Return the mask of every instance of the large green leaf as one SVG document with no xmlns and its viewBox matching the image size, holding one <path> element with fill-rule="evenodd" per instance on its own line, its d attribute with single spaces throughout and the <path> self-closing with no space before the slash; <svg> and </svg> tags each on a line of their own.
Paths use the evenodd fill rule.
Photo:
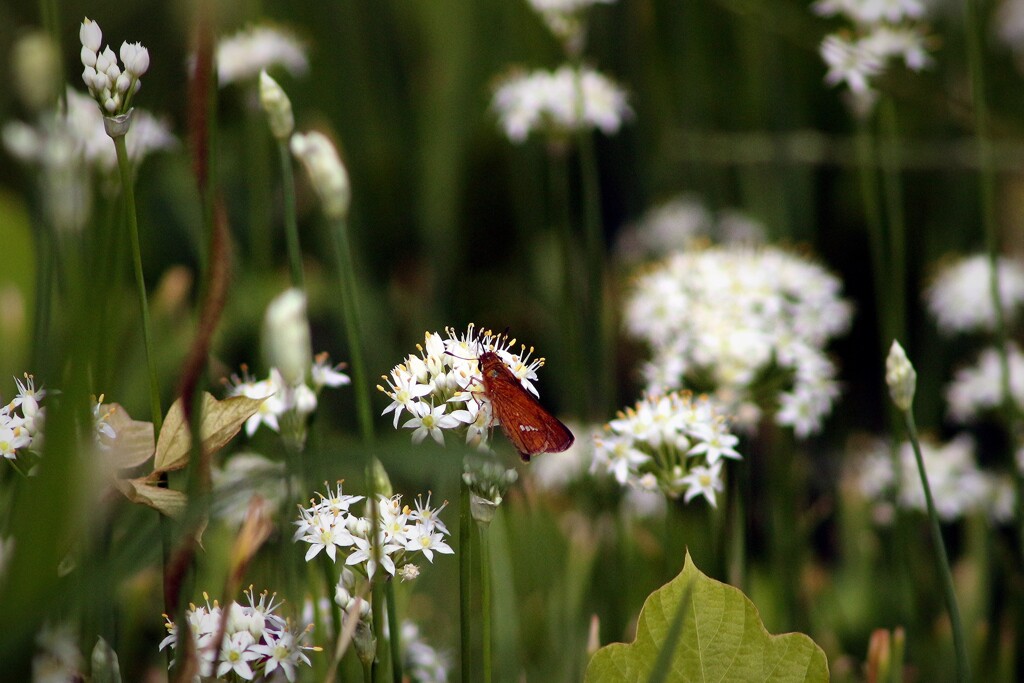
<svg viewBox="0 0 1024 683">
<path fill-rule="evenodd" d="M 687 553 L 683 571 L 674 579 L 649 596 L 640 614 L 635 641 L 631 644 L 615 643 L 602 648 L 592 657 L 586 672 L 586 683 L 634 681 L 646 683 L 650 678 L 659 655 L 665 648 L 672 648 L 665 680 L 713 682 L 724 681 L 770 681 L 774 682 L 827 681 L 829 677 L 827 661 L 823 652 L 807 635 L 796 633 L 771 636 L 764 627 L 755 606 L 740 590 L 709 578 L 698 570 Z M 675 643 L 666 642 L 673 620 L 681 613 L 682 625 Z"/>
</svg>

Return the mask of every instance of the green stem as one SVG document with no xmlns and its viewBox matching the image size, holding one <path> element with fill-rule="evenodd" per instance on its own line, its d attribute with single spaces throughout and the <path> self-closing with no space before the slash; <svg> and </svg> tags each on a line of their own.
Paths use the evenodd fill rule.
<svg viewBox="0 0 1024 683">
<path fill-rule="evenodd" d="M 906 313 L 906 266 L 905 262 L 906 228 L 901 177 L 899 172 L 900 162 L 897 156 L 899 147 L 897 115 L 893 100 L 886 95 L 881 103 L 880 122 L 884 132 L 885 142 L 882 147 L 883 188 L 885 197 L 888 222 L 888 236 L 889 258 L 887 271 L 889 275 L 889 282 L 885 291 L 887 307 L 892 311 L 891 327 L 889 339 L 905 339 Z"/>
<path fill-rule="evenodd" d="M 147 295 L 142 264 L 138 225 L 135 202 L 132 173 L 126 147 L 124 135 L 113 138 L 124 197 L 132 250 L 134 270 L 142 317 L 143 334 L 149 377 L 150 399 L 154 435 L 159 435 L 162 423 L 162 410 L 154 355 Z"/>
<path fill-rule="evenodd" d="M 471 629 L 471 578 L 472 570 L 470 494 L 468 484 L 461 480 L 460 490 L 459 570 L 460 582 L 460 646 L 461 680 L 467 682 L 472 680 L 471 651 L 472 644 Z"/>
<path fill-rule="evenodd" d="M 944 595 L 951 621 L 957 664 L 957 681 L 964 683 L 971 681 L 970 667 L 953 579 L 937 513 L 928 481 L 912 410 L 903 411 L 904 423 L 914 452 L 925 498 L 930 524 L 930 529 L 943 585 Z"/>
<path fill-rule="evenodd" d="M 303 289 L 304 283 L 301 252 L 296 215 L 296 205 L 294 179 L 291 155 L 288 146 L 287 140 L 281 139 L 277 143 L 281 167 L 282 181 L 284 219 L 287 245 L 293 286 Z"/>
<path fill-rule="evenodd" d="M 588 394 L 586 376 L 586 365 L 581 345 L 582 323 L 580 319 L 579 301 L 575 278 L 576 264 L 570 205 L 570 190 L 566 156 L 563 149 L 549 151 L 550 202 L 559 204 L 558 228 L 560 249 L 562 253 L 562 299 L 563 313 L 566 324 L 562 325 L 572 378 L 572 396 L 575 402 L 574 407 L 578 415 L 586 415 L 586 398 Z"/>
<path fill-rule="evenodd" d="M 373 627 L 376 638 L 376 649 L 377 655 L 374 660 L 374 680 L 380 681 L 381 677 L 380 655 L 383 644 L 384 624 L 384 598 L 382 588 L 378 580 L 372 580 L 371 587 L 371 610 L 373 621 Z M 378 562 L 377 569 L 377 577 L 383 569 Z M 371 553 L 378 547 L 376 544 L 371 547 Z M 374 530 L 378 529 L 379 525 L 375 523 L 373 525 Z"/>
<path fill-rule="evenodd" d="M 983 54 L 980 36 L 981 24 L 979 18 L 978 0 L 966 0 L 965 5 L 965 27 L 967 50 L 979 167 L 979 186 L 982 208 L 982 220 L 990 269 L 989 286 L 995 314 L 995 333 L 1000 366 L 1000 386 L 1003 410 L 1009 421 L 1010 436 L 1014 441 L 1014 451 L 1020 445 L 1024 426 L 1024 418 L 1012 394 L 1009 358 L 1009 340 L 1000 286 L 1000 276 L 998 268 L 999 237 L 995 211 L 995 174 L 992 145 L 989 135 L 989 115 L 985 93 Z M 1024 545 L 1024 513 L 1018 508 L 1017 520 L 1019 540 Z M 1024 475 L 1019 468 L 1013 468 L 1017 491 L 1024 491 Z"/>
<path fill-rule="evenodd" d="M 590 130 L 580 126 L 576 136 L 580 165 L 584 227 L 584 237 L 587 277 L 587 309 L 589 314 L 588 327 L 589 345 L 592 350 L 591 367 L 592 387 L 588 394 L 590 398 L 590 415 L 597 417 L 603 416 L 609 407 L 609 392 L 611 368 L 604 322 L 604 240 L 601 210 L 600 185 L 592 134 Z M 579 122 L 583 120 L 582 66 L 577 62 L 576 66 L 577 114 Z"/>
<path fill-rule="evenodd" d="M 492 683 L 492 633 L 491 610 L 491 571 L 489 541 L 489 524 L 478 522 L 481 583 L 482 628 L 483 650 L 484 683 Z"/>
<path fill-rule="evenodd" d="M 389 636 L 392 670 L 393 683 L 402 683 L 402 668 L 400 638 L 401 625 L 398 621 L 395 600 L 394 580 L 390 579 L 385 582 L 385 587 L 389 632 Z"/>
<path fill-rule="evenodd" d="M 371 444 L 374 437 L 370 398 L 366 379 L 359 324 L 357 284 L 350 247 L 347 222 L 345 218 L 334 218 L 335 248 L 340 280 L 342 312 L 348 341 L 359 425 L 364 443 Z"/>
<path fill-rule="evenodd" d="M 38 230 L 33 231 L 37 234 L 37 259 L 35 297 L 35 311 L 33 321 L 32 367 L 34 372 L 39 372 L 42 368 L 45 349 L 49 348 L 50 309 L 53 293 L 54 265 L 53 252 L 56 248 L 51 226 L 48 221 L 42 220 Z"/>
</svg>

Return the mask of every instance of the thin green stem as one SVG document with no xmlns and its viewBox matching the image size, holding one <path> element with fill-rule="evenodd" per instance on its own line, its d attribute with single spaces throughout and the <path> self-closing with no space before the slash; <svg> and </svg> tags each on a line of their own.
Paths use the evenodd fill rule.
<svg viewBox="0 0 1024 683">
<path fill-rule="evenodd" d="M 962 683 L 971 681 L 970 667 L 961 619 L 947 553 L 941 531 L 939 520 L 928 481 L 912 410 L 903 411 L 904 423 L 914 452 L 925 498 L 930 524 L 930 529 L 943 585 L 944 596 L 950 616 L 957 662 L 957 680 Z"/>
<path fill-rule="evenodd" d="M 576 253 L 571 219 L 569 178 L 565 149 L 553 149 L 549 151 L 550 204 L 558 203 L 558 234 L 562 260 L 562 302 L 565 324 L 561 326 L 565 336 L 565 347 L 569 355 L 572 383 L 572 395 L 576 412 L 580 415 L 586 414 L 586 398 L 588 394 L 586 378 L 586 364 L 581 344 L 582 328 L 579 307 L 579 295 L 576 284 Z"/>
<path fill-rule="evenodd" d="M 482 629 L 483 651 L 484 683 L 492 683 L 492 636 L 491 607 L 491 569 L 489 543 L 489 525 L 485 523 L 478 523 L 481 584 Z"/>
<path fill-rule="evenodd" d="M 390 579 L 385 582 L 385 588 L 389 629 L 389 637 L 392 671 L 392 678 L 394 683 L 402 683 L 402 670 L 400 636 L 401 628 L 397 616 L 397 610 L 395 599 L 394 581 Z"/>
<path fill-rule="evenodd" d="M 354 269 L 349 239 L 347 221 L 343 218 L 334 218 L 334 243 L 340 280 L 342 312 L 348 341 L 359 425 L 364 443 L 371 444 L 374 439 L 374 435 L 370 399 L 363 356 L 359 323 L 357 280 Z"/>
<path fill-rule="evenodd" d="M 282 176 L 283 206 L 285 230 L 291 273 L 292 283 L 296 288 L 304 289 L 304 282 L 301 253 L 296 214 L 296 205 L 294 179 L 292 160 L 287 141 L 282 139 L 277 141 Z"/>
<path fill-rule="evenodd" d="M 126 147 L 124 136 L 117 136 L 113 138 L 124 197 L 130 235 L 135 276 L 142 317 L 143 336 L 149 376 L 150 400 L 154 435 L 159 435 L 162 423 L 162 409 L 154 355 L 147 295 L 142 264 L 138 225 L 135 202 L 132 173 Z"/>
<path fill-rule="evenodd" d="M 471 578 L 472 570 L 470 494 L 468 484 L 461 480 L 460 490 L 459 570 L 460 582 L 460 648 L 461 680 L 465 682 L 472 681 L 471 650 L 472 646 L 471 625 Z"/>
<path fill-rule="evenodd" d="M 891 330 L 888 339 L 905 339 L 906 317 L 906 266 L 905 262 L 906 224 L 903 206 L 903 192 L 900 171 L 900 162 L 898 158 L 898 122 L 895 106 L 890 96 L 885 96 L 881 104 L 880 121 L 885 140 L 882 150 L 883 187 L 888 221 L 888 269 L 889 281 L 886 290 L 886 300 L 888 308 L 892 310 Z"/>
<path fill-rule="evenodd" d="M 373 580 L 371 586 L 371 610 L 373 621 L 373 627 L 376 639 L 376 649 L 377 655 L 374 660 L 374 680 L 379 681 L 383 678 L 379 675 L 382 667 L 380 665 L 380 655 L 383 644 L 384 606 L 384 599 L 383 590 L 379 581 Z M 378 529 L 379 525 L 375 522 L 372 529 Z M 373 550 L 379 547 L 374 543 Z M 378 572 L 381 566 L 378 563 Z"/>
</svg>

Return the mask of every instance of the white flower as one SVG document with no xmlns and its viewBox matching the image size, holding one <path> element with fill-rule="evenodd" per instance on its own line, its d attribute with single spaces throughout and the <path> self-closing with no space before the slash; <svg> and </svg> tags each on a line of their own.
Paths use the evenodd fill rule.
<svg viewBox="0 0 1024 683">
<path fill-rule="evenodd" d="M 828 69 L 825 80 L 831 87 L 845 82 L 853 93 L 863 93 L 870 90 L 869 80 L 883 71 L 884 64 L 879 55 L 862 42 L 848 39 L 836 34 L 826 36 L 820 47 L 820 54 Z"/>
<path fill-rule="evenodd" d="M 598 128 L 606 134 L 614 134 L 632 114 L 625 91 L 612 81 L 595 70 L 585 67 L 579 70 L 569 66 L 563 66 L 554 72 L 540 70 L 525 74 L 513 74 L 502 81 L 495 92 L 492 105 L 507 136 L 514 142 L 522 142 L 534 131 L 562 136 L 578 129 Z"/>
<path fill-rule="evenodd" d="M 958 370 L 945 392 L 949 415 L 953 420 L 963 423 L 972 421 L 983 414 L 998 409 L 1003 402 L 1002 387 L 1002 371 L 1000 355 L 996 348 L 988 348 L 981 352 L 975 364 Z M 1019 406 L 1024 406 L 1024 356 L 1017 345 L 1010 343 L 1007 350 L 1010 379 L 1010 392 L 1012 400 Z"/>
<path fill-rule="evenodd" d="M 925 15 L 929 0 L 818 0 L 813 5 L 814 12 L 822 16 L 844 15 L 849 19 L 857 24 L 872 25 L 883 23 L 895 24 L 906 20 L 921 20 Z"/>
<path fill-rule="evenodd" d="M 233 35 L 219 40 L 217 45 L 216 60 L 218 72 L 218 81 L 221 86 L 254 78 L 263 70 L 276 66 L 281 66 L 294 76 L 304 75 L 309 67 L 305 51 L 305 46 L 294 36 L 284 31 L 267 26 L 254 26 L 240 31 Z"/>
<path fill-rule="evenodd" d="M 403 667 L 410 677 L 419 683 L 446 683 L 449 679 L 450 662 L 446 655 L 427 644 L 418 627 L 412 621 L 403 621 L 401 625 L 401 639 Z"/>
<path fill-rule="evenodd" d="M 801 436 L 818 430 L 838 394 L 835 371 L 824 350 L 828 340 L 846 330 L 851 316 L 850 304 L 840 298 L 840 281 L 814 263 L 776 248 L 735 245 L 675 253 L 637 278 L 626 301 L 625 324 L 628 332 L 650 345 L 654 358 L 642 368 L 650 393 L 687 386 L 715 392 L 717 400 L 738 410 L 762 395 L 757 388 L 770 385 L 782 408 L 775 415 L 778 424 L 794 426 Z"/>
<path fill-rule="evenodd" d="M 926 291 L 926 299 L 930 312 L 935 316 L 940 330 L 948 334 L 978 330 L 991 331 L 995 329 L 995 307 L 992 299 L 990 285 L 991 270 L 987 255 L 980 254 L 963 258 L 942 268 Z M 999 289 L 1006 323 L 1012 325 L 1024 304 L 1024 266 L 1018 261 L 1000 256 L 998 260 Z"/>
<path fill-rule="evenodd" d="M 688 393 L 674 392 L 663 395 L 649 395 L 608 423 L 605 434 L 595 436 L 595 452 L 591 471 L 611 473 L 620 484 L 646 491 L 660 490 L 664 494 L 673 498 L 683 495 L 686 502 L 702 492 L 711 504 L 715 504 L 713 489 L 721 484 L 722 458 L 741 459 L 734 447 L 739 440 L 728 431 L 727 425 L 712 402 L 704 396 L 696 400 Z M 706 494 L 708 485 L 713 490 Z"/>
<path fill-rule="evenodd" d="M 698 495 L 702 495 L 712 507 L 717 507 L 716 494 L 724 489 L 724 483 L 721 476 L 722 462 L 717 461 L 707 466 L 695 466 L 684 476 L 678 480 L 677 485 L 681 487 L 685 486 L 684 502 L 689 502 Z"/>
<path fill-rule="evenodd" d="M 533 349 L 521 344 L 518 354 L 512 350 L 517 341 L 487 330 L 478 330 L 471 323 L 464 334 L 446 327 L 446 337 L 436 333 L 425 333 L 424 343 L 418 346 L 420 354 L 407 356 L 404 362 L 392 369 L 389 377 L 384 377 L 388 387 L 378 386 L 392 401 L 381 414 L 394 413 L 394 424 L 397 429 L 401 412 L 406 410 L 413 416 L 402 425 L 414 430 L 413 439 L 417 444 L 429 435 L 439 444 L 444 444 L 443 431 L 456 429 L 460 436 L 465 433 L 465 442 L 472 447 L 486 450 L 493 427 L 498 426 L 490 399 L 486 394 L 478 357 L 486 351 L 494 351 L 527 391 L 538 396 L 534 382 L 537 378 L 537 370 L 544 365 L 544 358 L 533 357 Z"/>
<path fill-rule="evenodd" d="M 305 167 L 315 190 L 323 203 L 324 213 L 330 218 L 344 218 L 348 212 L 351 196 L 348 174 L 339 157 L 336 149 L 327 136 L 316 131 L 305 133 L 296 133 L 292 135 L 290 145 L 292 153 Z"/>
</svg>

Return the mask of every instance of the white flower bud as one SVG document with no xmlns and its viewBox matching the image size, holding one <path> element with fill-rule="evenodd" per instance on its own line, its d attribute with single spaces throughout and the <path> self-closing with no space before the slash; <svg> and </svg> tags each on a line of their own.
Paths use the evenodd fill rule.
<svg viewBox="0 0 1024 683">
<path fill-rule="evenodd" d="M 268 115 L 268 120 L 271 131 L 275 138 L 282 140 L 287 139 L 292 133 L 294 129 L 294 118 L 291 103 L 285 92 L 278 83 L 263 70 L 260 74 L 259 83 L 259 90 L 261 106 Z"/>
<path fill-rule="evenodd" d="M 267 308 L 264 326 L 264 344 L 269 365 L 277 368 L 288 385 L 293 386 L 303 383 L 312 362 L 312 355 L 309 325 L 306 315 L 306 297 L 301 290 L 293 288 L 286 291 L 274 299 Z"/>
<path fill-rule="evenodd" d="M 148 70 L 149 62 L 149 55 L 148 50 L 139 43 L 130 44 L 126 41 L 123 42 L 119 52 L 125 71 L 137 77 L 141 76 Z"/>
<path fill-rule="evenodd" d="M 131 79 L 127 73 L 122 73 L 117 79 L 115 84 L 117 92 L 123 95 L 126 93 L 131 85 Z"/>
<path fill-rule="evenodd" d="M 91 50 L 87 47 L 83 46 L 80 55 L 82 64 L 87 67 L 94 67 L 97 59 L 97 55 L 95 51 Z"/>
<path fill-rule="evenodd" d="M 324 213 L 330 218 L 343 218 L 347 215 L 350 203 L 351 193 L 347 171 L 341 162 L 334 146 L 326 136 L 315 131 L 304 134 L 298 132 L 292 136 L 290 145 L 292 152 L 303 164 L 307 171 L 311 181 L 323 204 Z"/>
<path fill-rule="evenodd" d="M 107 96 L 104 100 L 103 106 L 106 111 L 111 114 L 115 113 L 117 111 L 119 104 L 114 96 Z"/>
<path fill-rule="evenodd" d="M 108 45 L 105 50 L 101 52 L 98 52 L 95 66 L 96 72 L 106 73 L 113 62 L 116 61 L 116 57 Z"/>
<path fill-rule="evenodd" d="M 96 70 L 91 67 L 85 67 L 82 73 L 82 79 L 90 93 L 95 92 L 95 84 Z"/>
<path fill-rule="evenodd" d="M 83 46 L 94 52 L 98 52 L 102 41 L 102 32 L 97 22 L 91 21 L 86 17 L 82 23 L 80 30 L 80 40 Z"/>
<path fill-rule="evenodd" d="M 910 410 L 916 388 L 916 372 L 908 359 L 904 350 L 898 342 L 894 340 L 886 361 L 886 379 L 893 402 L 900 410 L 905 412 Z"/>
</svg>

